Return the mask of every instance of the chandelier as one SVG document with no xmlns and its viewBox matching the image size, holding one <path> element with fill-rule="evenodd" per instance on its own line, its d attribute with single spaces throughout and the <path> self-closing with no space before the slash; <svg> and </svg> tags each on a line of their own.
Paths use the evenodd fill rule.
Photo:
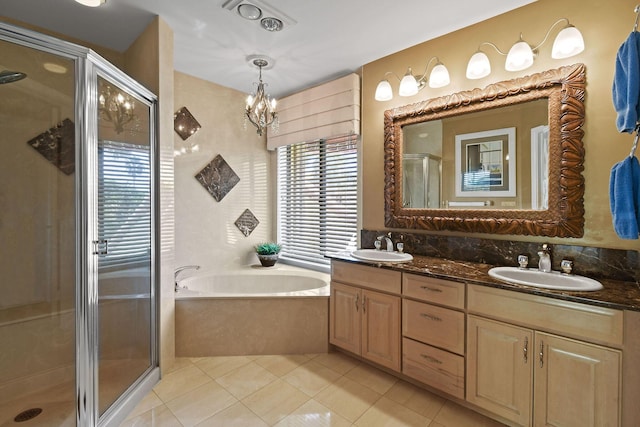
<svg viewBox="0 0 640 427">
<path fill-rule="evenodd" d="M 274 132 L 278 132 L 279 124 L 277 114 L 275 110 L 276 106 L 276 100 L 265 93 L 265 85 L 262 80 L 262 68 L 268 66 L 268 61 L 263 58 L 257 58 L 253 60 L 253 64 L 259 68 L 259 80 L 257 87 L 255 92 L 247 97 L 245 111 L 245 126 L 247 118 L 257 129 L 257 135 L 262 136 L 265 129 L 269 124 Z"/>
<path fill-rule="evenodd" d="M 124 126 L 132 121 L 137 117 L 134 114 L 134 103 L 129 96 L 114 89 L 110 85 L 106 85 L 99 97 L 99 112 L 105 120 L 114 124 L 115 131 L 119 134 L 124 131 Z"/>
</svg>

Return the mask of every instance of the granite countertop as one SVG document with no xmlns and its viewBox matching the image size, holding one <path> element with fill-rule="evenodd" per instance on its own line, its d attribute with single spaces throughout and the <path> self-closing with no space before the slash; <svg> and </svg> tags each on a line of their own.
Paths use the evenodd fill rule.
<svg viewBox="0 0 640 427">
<path fill-rule="evenodd" d="M 488 272 L 494 265 L 423 256 L 414 256 L 413 262 L 395 263 L 366 262 L 352 257 L 348 252 L 327 254 L 328 258 L 343 261 L 364 264 L 400 271 L 467 283 L 487 286 L 581 303 L 606 307 L 615 309 L 640 311 L 640 288 L 637 283 L 603 279 L 598 279 L 602 284 L 604 288 L 598 291 L 587 291 L 577 292 L 545 289 L 508 283 L 497 280 L 489 276 Z"/>
</svg>

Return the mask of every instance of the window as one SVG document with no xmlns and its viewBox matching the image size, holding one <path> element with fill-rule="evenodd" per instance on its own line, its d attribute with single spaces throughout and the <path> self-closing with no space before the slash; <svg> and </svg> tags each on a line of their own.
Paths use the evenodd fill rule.
<svg viewBox="0 0 640 427">
<path fill-rule="evenodd" d="M 98 193 L 98 233 L 99 239 L 108 241 L 108 255 L 100 257 L 99 268 L 137 264 L 141 262 L 149 262 L 151 246 L 151 205 L 150 194 L 151 176 L 149 147 L 112 141 L 100 141 L 98 148 L 99 180 Z"/>
<path fill-rule="evenodd" d="M 280 147 L 278 149 L 278 240 L 282 245 L 281 258 L 283 262 L 326 271 L 329 267 L 330 260 L 324 257 L 325 253 L 341 251 L 351 248 L 355 249 L 357 242 L 357 188 L 358 166 L 357 137 L 351 136 L 329 140 L 321 140 Z"/>
</svg>

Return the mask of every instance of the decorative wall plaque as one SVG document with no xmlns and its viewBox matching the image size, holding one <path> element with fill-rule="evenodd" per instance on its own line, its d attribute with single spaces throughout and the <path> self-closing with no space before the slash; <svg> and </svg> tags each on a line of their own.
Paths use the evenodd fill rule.
<svg viewBox="0 0 640 427">
<path fill-rule="evenodd" d="M 240 180 L 240 179 L 234 171 L 220 155 L 217 155 L 207 166 L 194 176 L 208 192 L 213 196 L 216 201 L 222 200 L 225 196 Z"/>
<path fill-rule="evenodd" d="M 252 232 L 258 225 L 259 221 L 249 209 L 245 209 L 245 210 L 235 222 L 236 227 L 242 232 L 245 237 L 248 237 Z"/>
<path fill-rule="evenodd" d="M 199 123 L 186 107 L 181 107 L 174 115 L 174 129 L 179 135 L 183 140 L 185 140 L 197 132 L 201 127 Z"/>
<path fill-rule="evenodd" d="M 44 157 L 67 175 L 73 174 L 75 167 L 75 124 L 69 119 L 64 119 L 63 121 L 32 139 L 26 142 L 35 149 Z"/>
</svg>

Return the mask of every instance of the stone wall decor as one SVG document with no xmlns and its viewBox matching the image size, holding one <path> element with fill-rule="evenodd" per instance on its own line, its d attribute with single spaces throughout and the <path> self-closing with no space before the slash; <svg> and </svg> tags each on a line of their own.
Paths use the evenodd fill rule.
<svg viewBox="0 0 640 427">
<path fill-rule="evenodd" d="M 194 176 L 200 183 L 214 198 L 218 202 L 222 200 L 228 193 L 240 180 L 238 176 L 222 157 L 223 156 L 217 155 L 207 166 Z"/>
<path fill-rule="evenodd" d="M 174 129 L 183 140 L 185 140 L 197 132 L 201 127 L 199 123 L 186 107 L 181 107 L 174 115 Z"/>
<path fill-rule="evenodd" d="M 75 169 L 75 124 L 69 119 L 64 119 L 63 121 L 32 139 L 27 142 L 44 157 L 67 175 L 71 175 Z"/>
<path fill-rule="evenodd" d="M 235 222 L 236 227 L 242 232 L 245 237 L 248 237 L 252 232 L 258 225 L 259 221 L 249 209 L 245 209 L 245 210 L 238 218 Z"/>
</svg>

